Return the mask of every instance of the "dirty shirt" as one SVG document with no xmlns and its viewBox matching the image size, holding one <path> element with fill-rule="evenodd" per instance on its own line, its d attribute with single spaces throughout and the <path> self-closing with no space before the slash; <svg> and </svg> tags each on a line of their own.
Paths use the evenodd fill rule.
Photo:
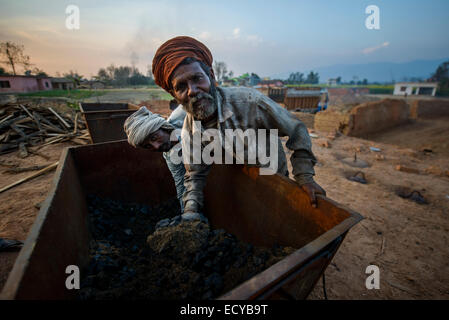
<svg viewBox="0 0 449 320">
<path fill-rule="evenodd" d="M 288 176 L 286 157 L 279 137 L 289 136 L 285 146 L 293 151 L 290 161 L 292 165 L 294 178 L 299 185 L 313 182 L 314 166 L 317 161 L 312 152 L 312 143 L 306 127 L 302 122 L 272 100 L 255 89 L 240 87 L 231 87 L 227 88 L 217 87 L 216 101 L 217 105 L 217 117 L 210 123 L 201 125 L 200 131 L 212 128 L 217 128 L 222 140 L 225 135 L 225 129 L 240 129 L 244 131 L 248 129 L 267 129 L 278 129 L 278 162 L 277 173 Z M 203 160 L 200 164 L 193 164 L 193 152 L 191 152 L 189 163 L 185 163 L 186 173 L 184 179 L 185 192 L 183 198 L 185 212 L 199 212 L 203 209 L 204 201 L 203 189 L 206 183 L 207 176 L 212 165 L 204 164 Z M 190 148 L 193 143 L 193 136 L 198 128 L 194 123 L 193 115 L 187 113 L 183 127 L 183 134 L 189 135 L 190 139 L 182 139 L 183 153 L 186 148 Z M 267 137 L 266 142 L 266 154 L 271 154 L 269 141 Z M 245 142 L 244 149 L 245 155 L 244 159 L 248 159 L 248 146 Z M 256 166 L 263 167 L 264 165 L 256 164 Z M 185 141 L 190 141 L 189 147 Z M 202 142 L 202 147 L 206 146 Z"/>
</svg>

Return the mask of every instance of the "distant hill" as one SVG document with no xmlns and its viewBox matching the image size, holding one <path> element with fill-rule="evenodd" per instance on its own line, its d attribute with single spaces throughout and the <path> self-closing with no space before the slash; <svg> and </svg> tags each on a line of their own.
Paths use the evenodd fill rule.
<svg viewBox="0 0 449 320">
<path fill-rule="evenodd" d="M 339 76 L 342 78 L 342 81 L 352 81 L 355 75 L 359 80 L 368 79 L 369 82 L 390 82 L 393 80 L 397 82 L 400 81 L 409 80 L 413 77 L 421 78 L 425 79 L 430 77 L 431 75 L 442 62 L 449 60 L 449 58 L 444 59 L 428 60 L 417 60 L 404 63 L 397 63 L 385 62 L 362 64 L 345 65 L 341 64 L 323 67 L 318 67 L 311 70 L 319 73 L 320 78 L 320 82 L 325 82 L 330 78 L 335 78 Z M 282 79 L 288 78 L 289 74 L 277 75 Z M 304 71 L 300 70 L 306 75 L 310 70 Z M 299 70 L 291 70 L 293 72 Z"/>
</svg>

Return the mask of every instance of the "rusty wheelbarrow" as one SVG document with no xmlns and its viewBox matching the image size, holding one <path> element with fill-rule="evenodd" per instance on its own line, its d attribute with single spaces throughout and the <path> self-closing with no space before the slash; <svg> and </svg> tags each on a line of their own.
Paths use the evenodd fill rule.
<svg viewBox="0 0 449 320">
<path fill-rule="evenodd" d="M 65 149 L 56 172 L 52 188 L 40 211 L 29 235 L 17 259 L 1 294 L 2 299 L 70 299 L 76 296 L 76 290 L 68 290 L 65 285 L 67 275 L 65 271 L 68 265 L 77 265 L 82 270 L 89 262 L 89 239 L 87 202 L 86 195 L 93 194 L 118 200 L 151 205 L 175 197 L 176 193 L 172 177 L 161 154 L 131 147 L 125 140 L 69 148 Z M 323 196 L 319 196 L 317 209 L 312 207 L 307 196 L 293 181 L 279 175 L 260 176 L 257 168 L 251 168 L 241 165 L 215 165 L 209 174 L 205 194 L 205 211 L 213 228 L 222 228 L 244 241 L 261 246 L 271 246 L 275 244 L 297 248 L 295 252 L 224 294 L 219 299 L 266 299 L 285 298 L 306 299 L 332 259 L 350 228 L 362 219 L 361 215 Z"/>
<path fill-rule="evenodd" d="M 121 140 L 128 138 L 123 128 L 124 123 L 127 117 L 138 110 L 139 106 L 129 103 L 80 103 L 80 110 L 86 122 L 91 139 L 93 143 L 97 143 Z"/>
</svg>

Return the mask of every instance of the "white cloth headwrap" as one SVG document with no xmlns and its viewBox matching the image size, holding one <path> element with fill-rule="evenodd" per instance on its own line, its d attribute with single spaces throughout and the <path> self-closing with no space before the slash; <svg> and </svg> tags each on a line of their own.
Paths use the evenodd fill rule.
<svg viewBox="0 0 449 320">
<path fill-rule="evenodd" d="M 128 143 L 135 147 L 139 146 L 142 143 L 153 133 L 162 128 L 169 130 L 176 129 L 171 124 L 158 114 L 155 114 L 150 111 L 144 106 L 127 118 L 124 124 L 124 130 L 127 135 L 128 139 Z"/>
</svg>

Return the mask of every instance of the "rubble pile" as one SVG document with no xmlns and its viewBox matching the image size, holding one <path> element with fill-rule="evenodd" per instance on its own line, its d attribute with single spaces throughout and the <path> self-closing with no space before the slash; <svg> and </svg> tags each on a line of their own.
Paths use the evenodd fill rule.
<svg viewBox="0 0 449 320">
<path fill-rule="evenodd" d="M 93 196 L 89 196 L 89 210 L 92 238 L 90 250 L 91 260 L 87 270 L 84 274 L 79 295 L 79 299 L 214 299 L 234 288 L 295 251 L 293 248 L 277 246 L 270 248 L 257 247 L 241 241 L 224 230 L 211 228 L 206 217 L 198 214 L 181 214 L 177 198 L 151 207 L 137 204 L 126 204 L 108 199 L 103 199 Z"/>
<path fill-rule="evenodd" d="M 30 147 L 37 147 L 30 151 L 36 151 L 46 145 L 70 140 L 77 144 L 85 144 L 89 143 L 89 137 L 84 120 L 80 119 L 79 112 L 74 115 L 55 111 L 53 108 L 42 106 L 26 106 L 22 104 L 7 104 L 0 107 L 0 155 L 19 150 L 20 154 L 22 158 L 27 156 Z"/>
</svg>

